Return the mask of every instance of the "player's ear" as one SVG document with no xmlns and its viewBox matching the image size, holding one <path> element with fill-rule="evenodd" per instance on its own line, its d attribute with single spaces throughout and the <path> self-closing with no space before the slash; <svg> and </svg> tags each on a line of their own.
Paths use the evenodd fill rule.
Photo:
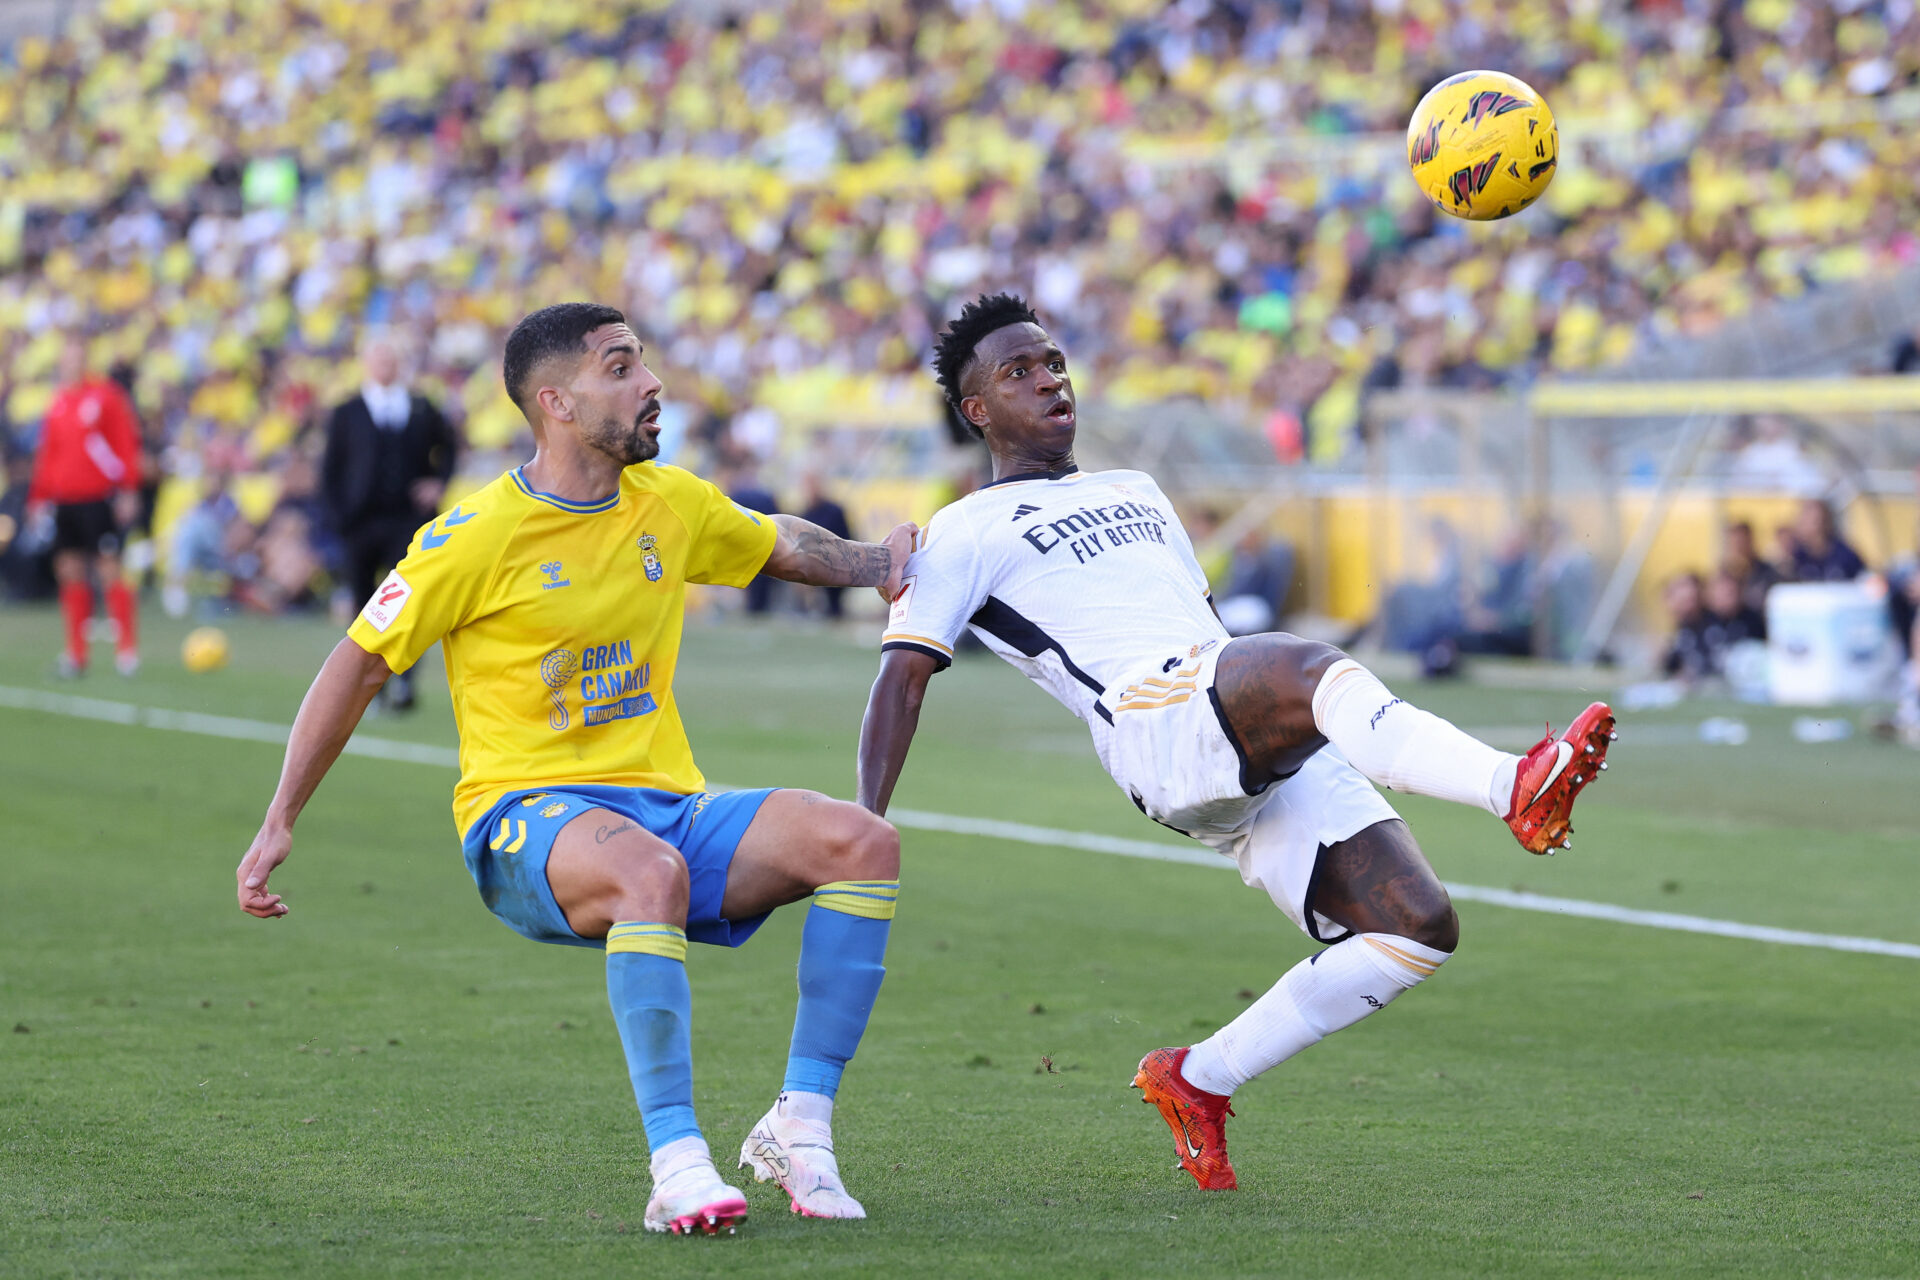
<svg viewBox="0 0 1920 1280">
<path fill-rule="evenodd" d="M 960 403 L 960 410 L 965 419 L 983 434 L 989 420 L 988 414 L 981 396 L 974 395 L 964 397 Z"/>
<path fill-rule="evenodd" d="M 544 416 L 559 421 L 573 421 L 573 399 L 565 390 L 551 386 L 541 386 L 535 396 Z"/>
</svg>

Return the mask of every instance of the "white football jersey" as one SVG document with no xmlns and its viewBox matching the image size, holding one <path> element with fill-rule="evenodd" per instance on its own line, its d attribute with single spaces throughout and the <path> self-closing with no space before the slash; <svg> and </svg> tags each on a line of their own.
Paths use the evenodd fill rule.
<svg viewBox="0 0 1920 1280">
<path fill-rule="evenodd" d="M 902 590 L 894 602 L 881 648 L 920 650 L 946 666 L 962 629 L 970 626 L 983 643 L 1091 725 L 1101 693 L 1146 663 L 1186 654 L 1193 645 L 1228 639 L 1209 602 L 1208 584 L 1171 503 L 1150 476 L 1130 469 L 1088 473 L 1072 471 L 1003 478 L 942 509 L 930 520 L 906 566 Z"/>
</svg>

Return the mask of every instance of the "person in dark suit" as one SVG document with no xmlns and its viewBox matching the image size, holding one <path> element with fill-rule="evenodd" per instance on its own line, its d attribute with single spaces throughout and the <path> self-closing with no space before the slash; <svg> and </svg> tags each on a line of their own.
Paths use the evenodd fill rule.
<svg viewBox="0 0 1920 1280">
<path fill-rule="evenodd" d="M 805 502 L 802 517 L 842 539 L 853 539 L 849 522 L 843 506 L 828 495 L 818 474 L 808 473 L 805 478 Z M 823 603 L 826 617 L 837 620 L 843 616 L 843 588 L 837 587 L 816 588 Z"/>
<path fill-rule="evenodd" d="M 739 469 L 724 488 L 731 500 L 744 509 L 766 515 L 780 514 L 778 502 L 772 492 L 761 485 L 750 465 Z M 745 587 L 745 612 L 750 615 L 760 616 L 770 613 L 773 608 L 775 579 L 760 573 Z"/>
<path fill-rule="evenodd" d="M 357 607 L 370 598 L 382 577 L 404 556 L 415 530 L 436 513 L 455 464 L 457 441 L 451 426 L 430 399 L 411 392 L 401 377 L 400 353 L 390 341 L 375 338 L 363 351 L 364 382 L 359 393 L 336 406 L 328 417 L 321 483 L 323 503 L 341 543 L 345 582 Z M 413 704 L 410 681 L 389 681 L 387 701 L 394 710 Z"/>
</svg>

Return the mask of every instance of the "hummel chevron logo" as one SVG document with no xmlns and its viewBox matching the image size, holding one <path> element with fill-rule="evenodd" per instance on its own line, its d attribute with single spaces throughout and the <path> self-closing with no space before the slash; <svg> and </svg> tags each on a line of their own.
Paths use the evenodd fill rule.
<svg viewBox="0 0 1920 1280">
<path fill-rule="evenodd" d="M 1039 511 L 1039 507 L 1027 504 L 1022 504 L 1016 509 L 1011 518 L 1011 521 L 1015 522 L 1027 516 L 1035 513 Z"/>
<path fill-rule="evenodd" d="M 420 534 L 420 542 L 423 549 L 435 549 L 450 540 L 454 528 L 475 518 L 476 513 L 463 513 L 460 506 L 456 505 L 441 521 L 432 523 Z"/>
</svg>

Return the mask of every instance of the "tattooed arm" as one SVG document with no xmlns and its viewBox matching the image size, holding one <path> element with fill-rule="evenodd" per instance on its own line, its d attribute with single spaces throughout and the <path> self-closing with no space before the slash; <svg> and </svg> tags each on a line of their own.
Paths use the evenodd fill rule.
<svg viewBox="0 0 1920 1280">
<path fill-rule="evenodd" d="M 774 578 L 820 586 L 870 586 L 879 588 L 889 601 L 899 588 L 901 576 L 917 530 L 910 524 L 898 525 L 880 545 L 844 540 L 805 520 L 788 514 L 769 517 L 777 528 L 777 541 L 762 570 Z"/>
</svg>

